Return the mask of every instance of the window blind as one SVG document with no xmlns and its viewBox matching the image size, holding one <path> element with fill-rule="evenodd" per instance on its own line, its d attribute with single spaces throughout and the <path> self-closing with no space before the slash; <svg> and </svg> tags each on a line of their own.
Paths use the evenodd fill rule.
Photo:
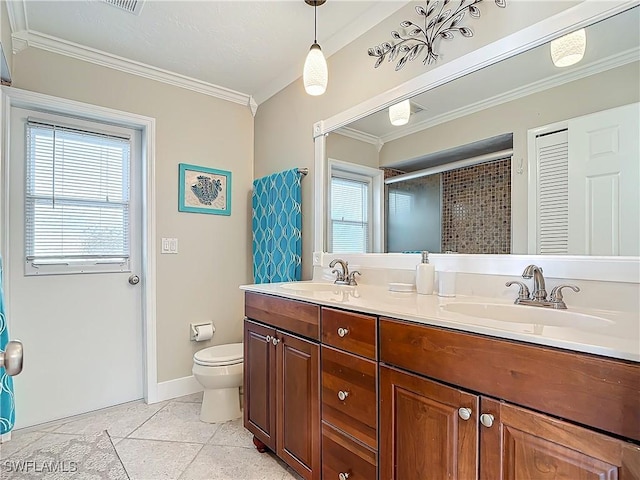
<svg viewBox="0 0 640 480">
<path fill-rule="evenodd" d="M 331 180 L 331 217 L 332 239 L 332 251 L 343 253 L 365 253 L 369 251 L 370 239 L 369 204 L 370 182 L 334 176 Z"/>
<path fill-rule="evenodd" d="M 130 139 L 33 121 L 28 121 L 26 137 L 25 241 L 26 260 L 34 265 L 41 264 L 67 264 L 91 261 L 97 263 L 125 262 L 130 256 L 130 234 L 129 229 L 130 207 Z"/>
</svg>

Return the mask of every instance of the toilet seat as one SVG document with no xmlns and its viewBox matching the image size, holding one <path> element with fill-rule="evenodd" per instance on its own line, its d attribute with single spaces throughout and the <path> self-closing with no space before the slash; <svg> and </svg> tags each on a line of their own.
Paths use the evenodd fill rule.
<svg viewBox="0 0 640 480">
<path fill-rule="evenodd" d="M 194 363 L 198 365 L 215 367 L 216 366 L 226 366 L 238 364 L 243 362 L 243 343 L 233 343 L 209 347 L 199 351 L 194 354 Z"/>
</svg>

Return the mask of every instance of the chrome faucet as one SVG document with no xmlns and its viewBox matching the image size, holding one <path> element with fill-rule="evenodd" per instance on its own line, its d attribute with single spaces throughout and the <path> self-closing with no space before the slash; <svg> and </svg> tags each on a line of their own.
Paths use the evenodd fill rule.
<svg viewBox="0 0 640 480">
<path fill-rule="evenodd" d="M 535 265 L 528 265 L 525 269 L 522 275 L 523 278 L 528 279 L 533 278 L 533 293 L 530 295 L 529 288 L 523 282 L 515 281 L 510 281 L 505 284 L 508 287 L 515 284 L 519 286 L 518 298 L 513 303 L 522 305 L 537 306 L 558 309 L 568 309 L 563 299 L 562 288 L 570 288 L 576 292 L 580 291 L 579 287 L 572 285 L 565 284 L 554 287 L 551 292 L 549 299 L 547 299 L 547 295 L 544 276 L 542 268 Z"/>
<path fill-rule="evenodd" d="M 359 271 L 349 272 L 348 266 L 348 262 L 341 259 L 334 259 L 328 266 L 333 269 L 332 272 L 336 274 L 336 279 L 333 284 L 341 285 L 345 285 L 356 286 L 357 284 L 355 279 L 355 275 L 361 275 Z M 338 264 L 340 264 L 342 268 L 342 272 L 334 268 Z"/>
<path fill-rule="evenodd" d="M 530 265 L 525 268 L 522 274 L 522 278 L 529 279 L 533 277 L 534 282 L 533 287 L 532 299 L 536 301 L 546 301 L 547 293 L 545 287 L 545 281 L 542 268 L 535 265 Z"/>
</svg>

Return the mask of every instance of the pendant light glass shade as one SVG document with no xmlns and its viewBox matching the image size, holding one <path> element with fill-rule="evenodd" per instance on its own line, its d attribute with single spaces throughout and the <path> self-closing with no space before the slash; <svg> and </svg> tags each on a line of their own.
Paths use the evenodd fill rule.
<svg viewBox="0 0 640 480">
<path fill-rule="evenodd" d="M 303 73 L 303 81 L 306 92 L 310 95 L 315 96 L 322 95 L 326 89 L 328 81 L 328 69 L 326 60 L 318 43 L 314 43 L 311 47 L 305 61 Z"/>
<path fill-rule="evenodd" d="M 395 126 L 399 126 L 407 124 L 409 120 L 410 116 L 410 102 L 408 99 L 403 101 L 389 107 L 389 117 L 391 124 Z"/>
<path fill-rule="evenodd" d="M 552 59 L 555 66 L 560 67 L 566 67 L 577 63 L 583 58 L 586 47 L 586 33 L 584 29 L 579 30 L 552 41 L 550 46 Z"/>
</svg>

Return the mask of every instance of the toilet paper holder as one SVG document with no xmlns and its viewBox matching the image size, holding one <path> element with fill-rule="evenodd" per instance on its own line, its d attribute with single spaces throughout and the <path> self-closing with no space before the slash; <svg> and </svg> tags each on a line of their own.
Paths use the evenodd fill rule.
<svg viewBox="0 0 640 480">
<path fill-rule="evenodd" d="M 196 341 L 196 337 L 198 333 L 198 327 L 209 326 L 209 324 L 212 328 L 213 333 L 215 333 L 215 327 L 212 322 L 205 322 L 203 323 L 190 323 L 190 340 L 192 341 Z"/>
</svg>

